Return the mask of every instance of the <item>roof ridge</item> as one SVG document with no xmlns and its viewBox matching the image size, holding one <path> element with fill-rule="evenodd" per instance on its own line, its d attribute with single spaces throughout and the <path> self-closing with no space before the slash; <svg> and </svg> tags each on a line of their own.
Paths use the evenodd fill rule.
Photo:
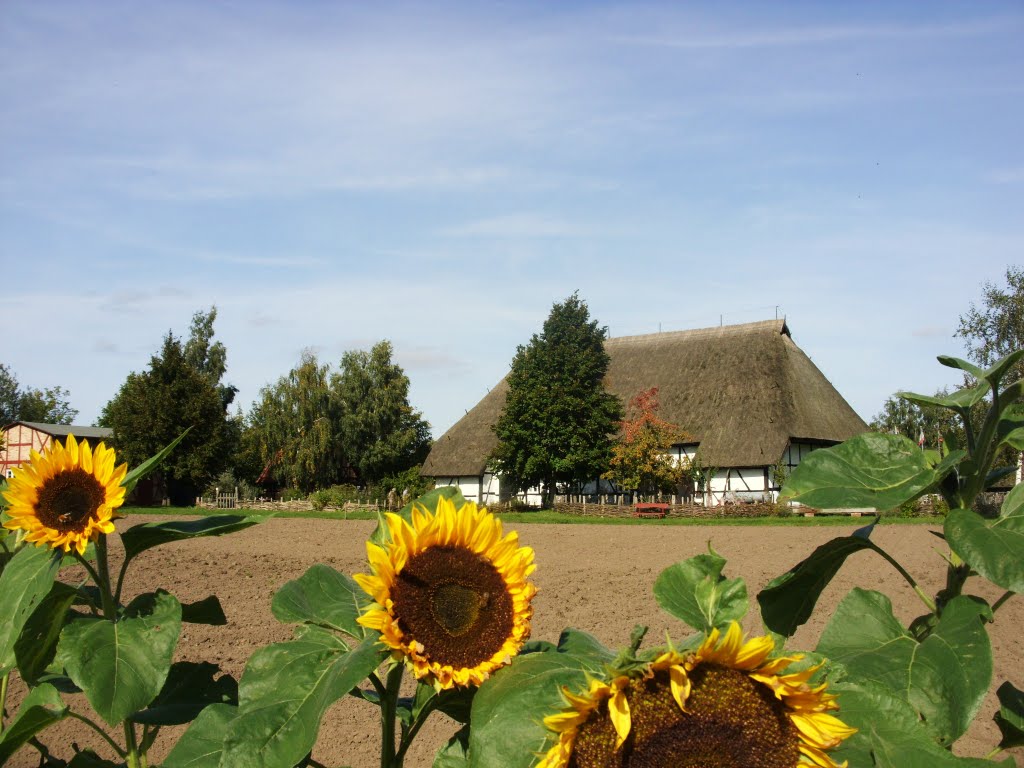
<svg viewBox="0 0 1024 768">
<path fill-rule="evenodd" d="M 739 335 L 761 331 L 769 331 L 781 334 L 790 335 L 785 319 L 772 319 L 738 324 L 716 326 L 694 329 L 689 329 L 625 336 L 613 337 L 606 339 L 605 344 L 622 343 L 631 343 L 639 341 L 656 340 L 667 340 L 685 338 L 694 338 L 720 336 Z"/>
</svg>

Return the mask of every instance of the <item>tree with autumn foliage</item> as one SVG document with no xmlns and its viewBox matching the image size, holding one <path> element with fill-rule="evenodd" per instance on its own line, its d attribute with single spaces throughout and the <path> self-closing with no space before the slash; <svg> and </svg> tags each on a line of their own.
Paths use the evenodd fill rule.
<svg viewBox="0 0 1024 768">
<path fill-rule="evenodd" d="M 620 435 L 613 448 L 608 470 L 602 477 L 613 481 L 622 489 L 644 495 L 672 491 L 688 477 L 688 463 L 678 463 L 670 453 L 672 445 L 691 441 L 692 437 L 678 426 L 662 419 L 657 414 L 659 403 L 657 386 L 639 393 L 631 399 L 627 411 L 627 418 L 620 422 Z"/>
</svg>

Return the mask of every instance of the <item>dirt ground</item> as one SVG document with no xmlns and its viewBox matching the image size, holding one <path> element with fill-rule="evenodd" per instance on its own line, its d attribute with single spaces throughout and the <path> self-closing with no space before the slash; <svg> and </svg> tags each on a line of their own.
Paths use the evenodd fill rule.
<svg viewBox="0 0 1024 768">
<path fill-rule="evenodd" d="M 520 542 L 536 549 L 538 595 L 534 603 L 533 639 L 556 640 L 563 626 L 587 629 L 612 648 L 625 644 L 635 623 L 649 624 L 648 640 L 656 645 L 668 630 L 674 637 L 684 638 L 690 630 L 659 610 L 652 593 L 653 580 L 665 566 L 705 551 L 708 541 L 729 561 L 725 575 L 745 577 L 755 610 L 744 621 L 747 632 L 762 633 L 753 597 L 769 580 L 806 556 L 814 547 L 854 529 L 827 527 L 668 527 L 639 524 L 635 526 L 585 525 L 519 525 Z M 270 613 L 271 596 L 278 587 L 320 561 L 348 574 L 366 570 L 364 542 L 374 526 L 372 522 L 276 519 L 232 535 L 173 544 L 142 554 L 130 568 L 125 598 L 162 586 L 186 603 L 217 593 L 229 621 L 227 626 L 184 625 L 178 651 L 178 660 L 211 661 L 238 679 L 250 654 L 263 645 L 291 638 L 291 627 L 279 624 Z M 868 551 L 853 556 L 826 591 L 811 622 L 801 628 L 789 648 L 812 649 L 838 601 L 854 586 L 882 590 L 891 597 L 897 617 L 906 622 L 923 611 L 918 599 L 891 567 Z M 376 707 L 349 697 L 335 705 L 324 719 L 314 757 L 327 766 L 373 767 L 379 765 L 379 724 Z M 879 527 L 872 539 L 898 559 L 931 595 L 941 586 L 944 573 L 941 542 L 929 533 L 930 525 Z M 993 689 L 1005 679 L 1024 689 L 1024 599 L 1015 598 L 1002 607 L 991 630 L 995 661 Z M 999 741 L 998 731 L 992 721 L 997 699 L 991 692 L 969 733 L 957 744 L 957 753 L 982 757 Z M 454 723 L 436 714 L 422 731 L 407 758 L 407 768 L 428 768 L 435 751 L 455 730 Z M 58 755 L 69 756 L 72 741 L 105 753 L 98 736 L 76 721 L 66 721 L 43 734 L 43 741 Z M 164 730 L 150 755 L 157 763 L 172 745 L 180 728 Z M 8 763 L 19 768 L 37 765 L 35 750 L 23 749 Z M 975 580 L 971 590 L 992 602 L 1002 593 Z M 17 705 L 24 691 L 15 683 L 9 704 Z M 121 528 L 154 518 L 129 518 L 118 523 Z M 1024 751 L 1016 750 L 1016 760 L 1024 766 Z M 87 706 L 83 700 L 74 702 L 75 708 Z"/>
</svg>

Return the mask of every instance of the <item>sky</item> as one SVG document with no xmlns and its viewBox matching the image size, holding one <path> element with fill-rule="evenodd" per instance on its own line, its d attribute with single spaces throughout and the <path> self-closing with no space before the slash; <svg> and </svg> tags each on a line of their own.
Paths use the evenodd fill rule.
<svg viewBox="0 0 1024 768">
<path fill-rule="evenodd" d="M 343 353 L 389 339 L 411 383 L 410 400 L 440 436 L 506 374 L 517 347 L 539 331 L 553 304 L 577 292 L 613 337 L 785 317 L 795 340 L 866 421 L 900 388 L 932 393 L 959 380 L 934 357 L 966 354 L 956 326 L 986 282 L 1003 284 L 1006 267 L 1024 262 L 1024 9 L 1020 2 L 729 3 L 725 2 L 280 2 L 5 0 L 0 5 L 0 247 L 4 319 L 0 357 L 24 386 L 67 388 L 81 424 L 91 424 L 131 372 L 145 370 L 168 330 L 186 338 L 193 313 L 217 306 L 216 337 L 228 347 L 228 374 L 244 410 L 309 349 L 336 367 Z"/>
</svg>

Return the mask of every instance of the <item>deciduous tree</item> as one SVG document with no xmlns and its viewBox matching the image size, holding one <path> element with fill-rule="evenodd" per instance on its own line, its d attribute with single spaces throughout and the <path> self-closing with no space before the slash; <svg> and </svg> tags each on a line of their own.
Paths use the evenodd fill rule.
<svg viewBox="0 0 1024 768">
<path fill-rule="evenodd" d="M 431 440 L 429 423 L 409 403 L 408 392 L 410 383 L 402 368 L 392 361 L 393 348 L 388 340 L 377 342 L 369 352 L 358 350 L 346 352 L 342 358 L 339 372 L 332 377 L 332 389 L 340 411 L 340 422 L 343 451 L 358 471 L 360 480 L 367 483 L 375 483 L 385 476 L 394 475 L 422 463 L 430 449 Z"/>
<path fill-rule="evenodd" d="M 31 388 L 21 393 L 19 400 L 18 420 L 53 424 L 68 425 L 72 424 L 79 411 L 70 405 L 70 392 L 59 386 L 43 389 Z"/>
<path fill-rule="evenodd" d="M 959 325 L 955 335 L 965 339 L 971 360 L 986 368 L 1008 354 L 1024 347 L 1024 267 L 1008 266 L 1005 274 L 1006 286 L 1002 287 L 990 282 L 982 284 L 982 300 L 980 305 L 971 304 L 968 312 L 959 318 Z M 1024 370 L 1019 364 L 1018 371 Z"/>
<path fill-rule="evenodd" d="M 330 390 L 330 365 L 320 363 L 312 351 L 305 349 L 297 366 L 271 386 L 264 387 L 247 418 L 242 450 L 257 457 L 249 466 L 262 466 L 277 484 L 307 493 L 340 482 L 344 477 L 345 464 L 339 430 L 339 416 L 336 401 Z"/>
<path fill-rule="evenodd" d="M 639 393 L 631 399 L 627 411 L 627 418 L 620 422 L 620 435 L 613 448 L 608 471 L 602 477 L 611 480 L 623 489 L 644 494 L 673 492 L 688 475 L 688 463 L 681 464 L 670 454 L 671 446 L 691 440 L 690 436 L 678 426 L 662 419 L 657 414 L 659 404 L 657 386 Z"/>
<path fill-rule="evenodd" d="M 563 302 L 554 304 L 540 334 L 534 334 L 528 345 L 518 347 L 508 378 L 508 393 L 504 409 L 494 428 L 500 442 L 493 457 L 496 468 L 517 491 L 541 486 L 545 507 L 551 503 L 558 484 L 581 484 L 597 477 L 607 469 L 616 422 L 622 417 L 622 405 L 615 396 L 605 391 L 603 381 L 610 360 L 603 346 L 608 331 L 591 318 L 586 303 L 575 293 Z"/>
</svg>

